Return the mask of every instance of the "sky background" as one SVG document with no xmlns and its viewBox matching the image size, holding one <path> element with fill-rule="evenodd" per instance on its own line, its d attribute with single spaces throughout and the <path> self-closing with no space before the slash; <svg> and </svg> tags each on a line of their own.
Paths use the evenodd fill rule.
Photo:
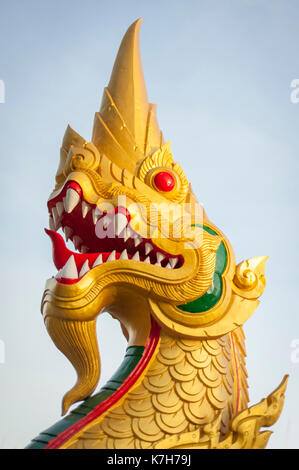
<svg viewBox="0 0 299 470">
<path fill-rule="evenodd" d="M 257 310 L 245 325 L 251 405 L 257 402 L 277 388 L 285 373 L 290 374 L 284 409 L 269 443 L 268 448 L 299 448 L 299 384 L 298 219 L 299 105 L 291 102 L 291 81 L 299 77 L 299 2 L 295 0 L 204 0 L 96 1 L 56 0 L 48 1 L 0 0 L 0 80 L 4 81 L 6 90 L 5 103 L 0 104 L 0 151 L 1 165 L 0 200 L 1 292 L 0 339 L 5 347 L 5 360 L 0 363 L 0 448 L 23 448 L 36 435 L 59 419 L 62 395 L 75 383 L 75 373 L 70 363 L 55 347 L 45 329 L 40 312 L 40 302 L 46 279 L 55 274 L 50 243 L 43 230 L 48 223 L 46 202 L 53 186 L 62 138 L 68 123 L 88 141 L 91 137 L 93 118 L 99 107 L 104 86 L 108 83 L 114 60 L 123 35 L 130 24 L 142 15 L 141 49 L 149 99 L 158 105 L 158 119 L 166 140 L 171 140 L 174 157 L 183 167 L 209 217 L 228 237 L 235 251 L 237 262 L 257 255 L 269 255 L 266 268 L 267 286 Z M 118 324 L 105 313 L 97 322 L 103 369 L 100 387 L 110 377 L 121 361 L 126 346 Z"/>
</svg>

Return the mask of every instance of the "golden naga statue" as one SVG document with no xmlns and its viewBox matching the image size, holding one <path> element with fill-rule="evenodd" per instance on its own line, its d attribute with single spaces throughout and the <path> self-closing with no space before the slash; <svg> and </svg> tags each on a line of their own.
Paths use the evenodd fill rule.
<svg viewBox="0 0 299 470">
<path fill-rule="evenodd" d="M 53 243 L 53 257 L 58 274 L 47 281 L 42 301 L 42 313 L 48 333 L 57 347 L 71 362 L 77 373 L 77 383 L 62 397 L 62 415 L 76 402 L 83 401 L 59 421 L 34 439 L 27 448 L 150 449 L 180 449 L 265 448 L 271 432 L 260 429 L 274 425 L 280 414 L 283 406 L 287 375 L 275 391 L 259 403 L 249 407 L 243 325 L 256 309 L 265 287 L 265 256 L 248 259 L 236 266 L 233 250 L 225 235 L 211 222 L 195 197 L 183 169 L 173 158 L 169 142 L 165 143 L 157 122 L 155 105 L 148 103 L 139 50 L 140 19 L 129 28 L 122 41 L 114 66 L 109 84 L 105 89 L 100 110 L 95 116 L 92 141 L 87 142 L 68 126 L 63 140 L 55 188 L 48 201 L 50 217 L 50 230 L 46 230 Z M 128 344 L 123 362 L 108 382 L 92 396 L 100 378 L 100 361 L 96 332 L 96 318 L 104 311 L 119 321 Z M 66 240 L 72 240 L 76 251 L 68 250 L 58 228 L 63 230 Z"/>
</svg>

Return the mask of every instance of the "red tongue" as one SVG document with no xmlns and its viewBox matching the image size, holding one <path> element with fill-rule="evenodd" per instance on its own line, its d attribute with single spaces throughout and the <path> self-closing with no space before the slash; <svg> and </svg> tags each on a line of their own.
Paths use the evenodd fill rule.
<svg viewBox="0 0 299 470">
<path fill-rule="evenodd" d="M 99 253 L 94 253 L 82 254 L 73 252 L 66 247 L 64 240 L 60 234 L 52 230 L 45 229 L 46 234 L 50 237 L 52 242 L 53 250 L 52 254 L 54 263 L 57 269 L 58 270 L 62 269 L 72 254 L 74 257 L 78 272 L 80 271 L 85 261 L 88 260 L 91 269 L 95 261 L 99 255 Z M 102 253 L 104 262 L 110 253 Z"/>
</svg>

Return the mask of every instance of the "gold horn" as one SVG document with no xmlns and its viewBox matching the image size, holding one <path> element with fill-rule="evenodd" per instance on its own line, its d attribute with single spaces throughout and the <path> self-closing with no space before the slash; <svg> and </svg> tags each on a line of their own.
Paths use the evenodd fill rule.
<svg viewBox="0 0 299 470">
<path fill-rule="evenodd" d="M 141 60 L 139 45 L 139 32 L 142 19 L 141 18 L 130 26 L 125 35 L 120 46 L 114 65 L 109 84 L 104 90 L 100 111 L 95 116 L 92 140 L 97 148 L 121 168 L 125 168 L 133 173 L 136 171 L 136 165 L 150 153 L 158 149 L 163 143 L 163 137 L 158 125 L 156 117 L 156 106 L 148 102 Z"/>
</svg>

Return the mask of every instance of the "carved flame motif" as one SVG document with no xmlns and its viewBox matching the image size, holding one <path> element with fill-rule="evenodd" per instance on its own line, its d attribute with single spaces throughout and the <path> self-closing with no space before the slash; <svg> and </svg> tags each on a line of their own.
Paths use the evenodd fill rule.
<svg viewBox="0 0 299 470">
<path fill-rule="evenodd" d="M 55 188 L 48 201 L 50 228 L 47 232 L 53 242 L 53 257 L 58 273 L 47 281 L 42 301 L 42 312 L 47 330 L 55 344 L 66 356 L 77 371 L 78 381 L 64 396 L 62 406 L 63 415 L 76 401 L 85 400 L 81 406 L 33 441 L 32 446 L 55 448 L 173 448 L 260 448 L 266 445 L 270 433 L 260 432 L 260 427 L 272 425 L 278 418 L 283 405 L 286 378 L 278 389 L 259 404 L 248 408 L 249 401 L 245 360 L 245 339 L 242 326 L 257 307 L 265 286 L 265 257 L 252 258 L 236 266 L 233 250 L 225 235 L 210 221 L 196 199 L 186 176 L 180 165 L 174 161 L 169 143 L 165 143 L 156 118 L 156 107 L 148 102 L 139 50 L 140 19 L 128 29 L 121 44 L 108 86 L 105 90 L 100 110 L 95 116 L 92 142 L 87 142 L 69 126 L 66 131 L 61 150 Z M 123 365 L 100 392 L 89 398 L 96 388 L 100 375 L 100 360 L 96 334 L 96 319 L 104 310 L 119 321 L 128 346 Z M 155 175 L 162 171 L 169 172 L 173 182 L 171 190 L 162 192 L 153 184 Z M 74 251 L 69 250 L 59 232 L 60 228 L 74 246 Z"/>
</svg>

